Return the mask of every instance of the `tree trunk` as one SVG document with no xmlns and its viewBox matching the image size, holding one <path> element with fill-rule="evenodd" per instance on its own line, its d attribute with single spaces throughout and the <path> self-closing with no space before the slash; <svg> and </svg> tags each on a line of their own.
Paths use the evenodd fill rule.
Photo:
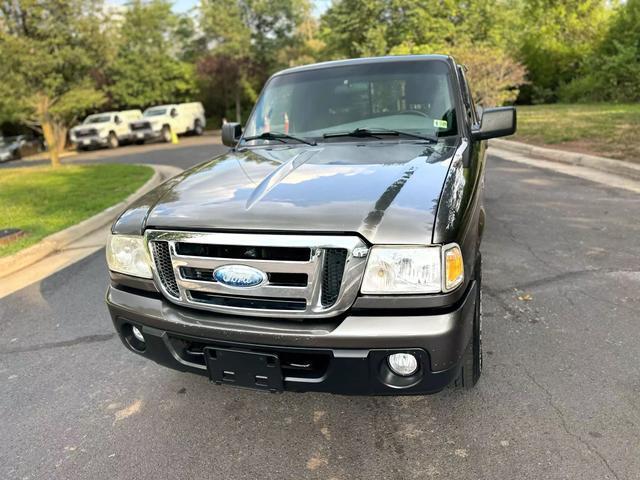
<svg viewBox="0 0 640 480">
<path fill-rule="evenodd" d="M 58 139 L 56 134 L 54 125 L 49 120 L 45 120 L 40 122 L 42 126 L 43 134 L 46 141 L 48 152 L 52 167 L 58 167 L 61 165 L 59 156 Z"/>
<path fill-rule="evenodd" d="M 239 88 L 235 88 L 235 104 L 236 118 L 236 122 L 241 123 L 241 97 L 240 93 L 241 93 Z"/>
<path fill-rule="evenodd" d="M 60 123 L 53 120 L 50 115 L 51 99 L 45 95 L 39 95 L 36 100 L 36 120 L 42 127 L 43 134 L 46 142 L 52 167 L 56 168 L 60 166 L 60 153 L 64 148 L 66 140 L 66 127 Z M 64 135 L 61 139 L 61 132 Z"/>
</svg>

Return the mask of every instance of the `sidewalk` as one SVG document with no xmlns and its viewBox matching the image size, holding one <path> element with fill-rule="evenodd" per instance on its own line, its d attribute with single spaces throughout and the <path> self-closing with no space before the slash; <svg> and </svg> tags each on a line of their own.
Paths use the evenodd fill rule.
<svg viewBox="0 0 640 480">
<path fill-rule="evenodd" d="M 522 155 L 561 163 L 586 167 L 638 180 L 640 180 L 640 164 L 580 153 L 571 152 L 543 147 L 539 147 L 515 141 L 502 139 L 494 139 L 489 142 L 490 146 Z"/>
</svg>

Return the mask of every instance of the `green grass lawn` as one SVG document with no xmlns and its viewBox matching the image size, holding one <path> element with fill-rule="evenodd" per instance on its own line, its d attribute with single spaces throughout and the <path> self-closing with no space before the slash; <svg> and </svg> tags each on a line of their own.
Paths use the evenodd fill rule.
<svg viewBox="0 0 640 480">
<path fill-rule="evenodd" d="M 537 145 L 547 145 L 551 147 L 631 161 L 640 162 L 640 110 L 640 104 L 606 104 L 561 104 L 526 106 L 518 106 L 518 130 L 514 140 Z"/>
<path fill-rule="evenodd" d="M 25 236 L 6 245 L 0 245 L 0 257 L 8 255 L 36 243 L 44 237 L 78 223 L 123 200 L 146 182 L 153 175 L 153 170 L 148 167 L 133 165 L 102 164 L 87 166 L 65 166 L 55 169 L 47 167 L 0 169 L 0 229 L 9 228 L 20 228 L 26 232 Z"/>
</svg>

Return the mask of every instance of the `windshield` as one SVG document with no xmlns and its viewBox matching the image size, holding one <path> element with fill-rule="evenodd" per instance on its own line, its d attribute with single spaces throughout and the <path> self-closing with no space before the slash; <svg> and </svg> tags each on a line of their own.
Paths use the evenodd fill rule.
<svg viewBox="0 0 640 480">
<path fill-rule="evenodd" d="M 455 135 L 457 130 L 449 67 L 446 62 L 439 60 L 424 60 L 375 63 L 310 70 L 276 76 L 266 86 L 249 120 L 243 137 L 258 136 L 266 132 L 275 132 L 322 140 L 323 134 L 353 131 L 357 129 L 384 129 L 397 130 L 430 136 Z M 362 139 L 340 137 L 341 141 L 362 141 Z M 258 139 L 250 142 L 263 143 L 270 140 Z"/>
<path fill-rule="evenodd" d="M 149 109 L 144 112 L 143 116 L 148 117 L 165 115 L 166 113 L 166 109 Z"/>
<path fill-rule="evenodd" d="M 105 123 L 110 121 L 112 116 L 108 115 L 93 115 L 88 117 L 87 117 L 83 123 L 87 124 L 100 123 Z"/>
</svg>

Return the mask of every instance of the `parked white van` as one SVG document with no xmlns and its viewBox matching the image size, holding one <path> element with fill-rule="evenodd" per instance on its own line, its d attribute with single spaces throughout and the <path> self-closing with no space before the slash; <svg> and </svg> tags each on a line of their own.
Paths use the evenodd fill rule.
<svg viewBox="0 0 640 480">
<path fill-rule="evenodd" d="M 150 139 L 160 138 L 165 142 L 170 142 L 172 137 L 172 132 L 178 135 L 191 132 L 199 135 L 203 135 L 205 124 L 205 114 L 203 106 L 200 102 L 193 102 L 191 103 L 173 104 L 156 106 L 148 108 L 144 113 L 142 119 L 130 123 L 130 128 L 133 140 L 137 143 L 141 144 Z"/>
<path fill-rule="evenodd" d="M 77 149 L 82 150 L 94 146 L 106 146 L 110 148 L 117 148 L 121 142 L 131 141 L 131 134 L 129 126 L 130 122 L 143 118 L 141 110 L 127 110 L 125 111 L 117 111 L 107 112 L 90 115 L 79 125 L 72 128 L 69 134 L 71 142 L 75 144 Z"/>
</svg>

